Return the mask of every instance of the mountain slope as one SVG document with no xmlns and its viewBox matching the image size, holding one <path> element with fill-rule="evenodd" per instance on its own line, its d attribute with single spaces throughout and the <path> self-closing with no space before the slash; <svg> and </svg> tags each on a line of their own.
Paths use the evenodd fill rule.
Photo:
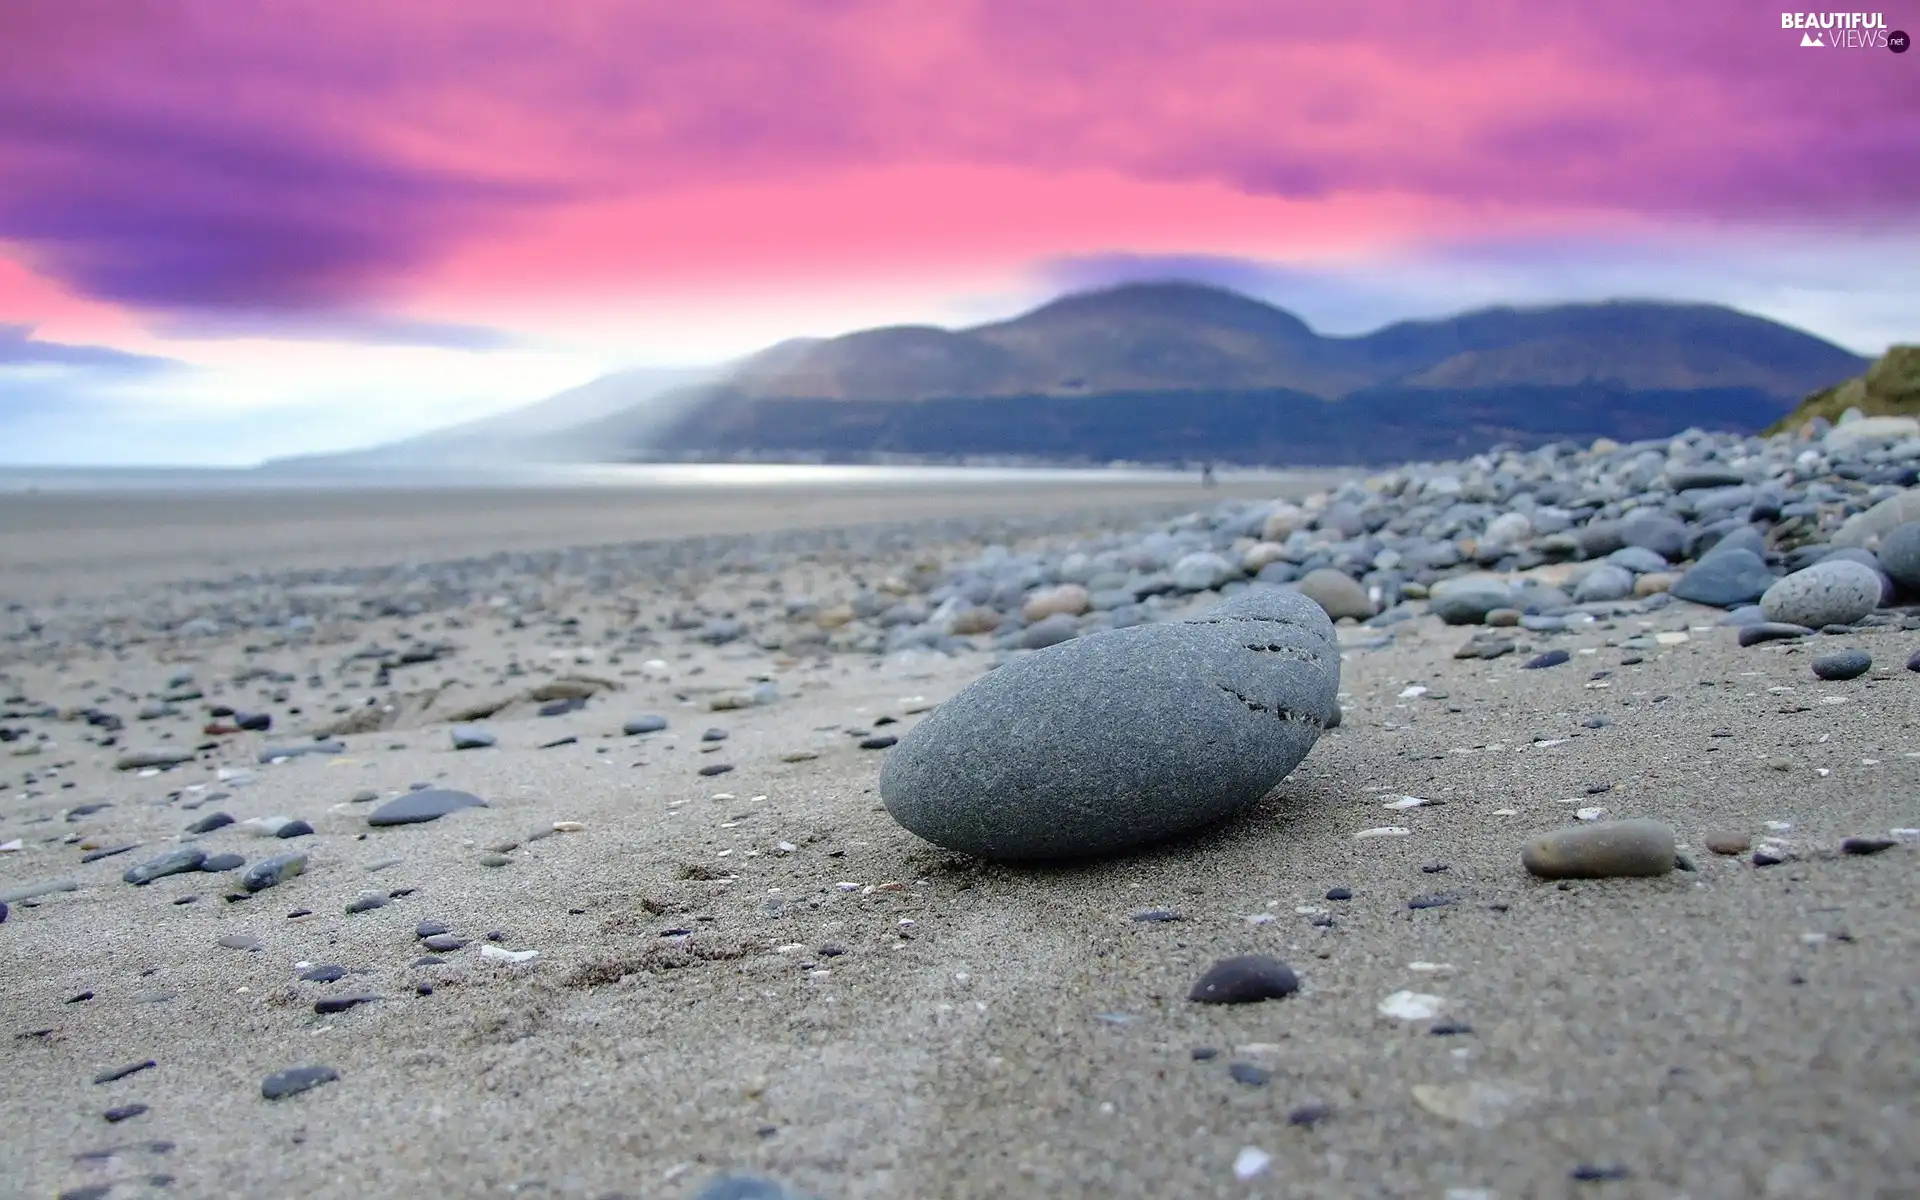
<svg viewBox="0 0 1920 1200">
<path fill-rule="evenodd" d="M 1809 395 L 1792 411 L 1768 429 L 1769 433 L 1795 430 L 1817 417 L 1836 422 L 1849 408 L 1857 408 L 1866 416 L 1899 416 L 1920 417 L 1920 345 L 1896 345 L 1860 375 Z"/>
</svg>

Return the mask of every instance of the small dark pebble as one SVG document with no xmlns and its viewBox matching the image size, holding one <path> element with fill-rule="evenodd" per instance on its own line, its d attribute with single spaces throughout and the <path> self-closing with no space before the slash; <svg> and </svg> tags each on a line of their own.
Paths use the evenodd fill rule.
<svg viewBox="0 0 1920 1200">
<path fill-rule="evenodd" d="M 348 973 L 346 967 L 336 964 L 327 964 L 310 968 L 302 972 L 298 977 L 302 981 L 327 983 L 336 981 L 344 977 Z"/>
<path fill-rule="evenodd" d="M 1229 1064 L 1228 1072 L 1231 1078 L 1244 1085 L 1257 1087 L 1266 1085 L 1270 1078 L 1270 1072 L 1255 1064 L 1241 1061 L 1237 1061 Z"/>
<path fill-rule="evenodd" d="M 235 823 L 235 818 L 224 812 L 215 812 L 202 817 L 187 827 L 185 832 L 193 834 L 203 834 Z"/>
<path fill-rule="evenodd" d="M 137 842 L 113 847 L 102 848 L 85 853 L 80 860 L 83 864 L 97 861 L 125 853 L 137 848 Z"/>
<path fill-rule="evenodd" d="M 1130 921 L 1145 923 L 1161 923 L 1178 921 L 1183 919 L 1180 913 L 1167 909 L 1150 909 L 1130 914 Z"/>
<path fill-rule="evenodd" d="M 445 960 L 437 956 L 427 955 L 416 959 L 409 966 L 416 968 L 443 965 Z"/>
<path fill-rule="evenodd" d="M 339 1072 L 333 1068 L 324 1066 L 306 1066 L 286 1069 L 269 1075 L 263 1080 L 261 1089 L 264 1099 L 275 1100 L 291 1096 L 339 1079 Z"/>
<path fill-rule="evenodd" d="M 1335 887 L 1325 892 L 1325 899 L 1331 901 L 1344 901 L 1351 900 L 1353 895 L 1351 889 L 1344 887 Z"/>
<path fill-rule="evenodd" d="M 133 1103 L 108 1109 L 103 1115 L 109 1123 L 118 1123 L 149 1111 L 148 1105 Z"/>
<path fill-rule="evenodd" d="M 275 836 L 280 839 L 286 839 L 313 834 L 315 832 L 312 826 L 304 820 L 295 818 L 284 825 L 276 832 Z"/>
<path fill-rule="evenodd" d="M 862 739 L 858 744 L 860 749 L 873 750 L 885 749 L 896 744 L 899 738 L 891 735 L 881 735 Z"/>
<path fill-rule="evenodd" d="M 416 986 L 416 994 L 422 996 L 427 996 L 433 994 L 434 988 L 429 984 L 422 983 Z"/>
<path fill-rule="evenodd" d="M 1755 851 L 1750 860 L 1755 867 L 1764 867 L 1778 865 L 1785 861 L 1783 858 L 1761 851 Z"/>
<path fill-rule="evenodd" d="M 1893 839 L 1874 837 L 1847 837 L 1840 842 L 1842 854 L 1863 856 L 1876 854 L 1891 848 L 1898 843 Z"/>
<path fill-rule="evenodd" d="M 450 932 L 450 927 L 444 923 L 432 920 L 423 920 L 416 926 L 416 937 L 422 939 Z"/>
<path fill-rule="evenodd" d="M 1210 1046 L 1194 1047 L 1191 1053 L 1192 1060 L 1198 1062 L 1211 1060 L 1217 1057 L 1220 1052 L 1218 1048 Z"/>
<path fill-rule="evenodd" d="M 199 869 L 204 872 L 217 873 L 237 869 L 245 865 L 246 860 L 242 854 L 227 852 L 209 856 L 202 862 Z"/>
<path fill-rule="evenodd" d="M 1238 1004 L 1281 998 L 1293 994 L 1300 986 L 1298 977 L 1290 966 L 1270 956 L 1256 954 L 1232 957 L 1218 961 L 1196 982 L 1189 994 L 1189 1000 L 1206 1003 Z"/>
<path fill-rule="evenodd" d="M 728 730 L 718 727 L 711 727 L 702 732 L 700 741 L 709 743 L 726 740 L 729 736 Z"/>
<path fill-rule="evenodd" d="M 1909 656 L 1906 663 L 1906 670 L 1914 672 L 1920 672 L 1920 649 Z"/>
<path fill-rule="evenodd" d="M 1463 1022 L 1451 1021 L 1441 1021 L 1433 1024 L 1429 1029 L 1429 1034 L 1433 1036 L 1450 1036 L 1467 1035 L 1473 1033 L 1472 1025 Z"/>
<path fill-rule="evenodd" d="M 377 894 L 371 894 L 357 899 L 346 906 L 345 911 L 349 914 L 358 914 L 384 907 L 389 903 L 387 897 Z"/>
<path fill-rule="evenodd" d="M 89 1185 L 65 1190 L 57 1194 L 57 1200 L 107 1200 L 113 1190 L 114 1184 L 103 1184 L 99 1185 Z"/>
<path fill-rule="evenodd" d="M 1570 1178 L 1579 1182 L 1597 1182 L 1618 1181 L 1630 1178 L 1632 1173 L 1628 1168 L 1619 1166 L 1600 1166 L 1588 1164 L 1582 1164 L 1575 1167 L 1570 1173 Z"/>
<path fill-rule="evenodd" d="M 1411 910 L 1419 910 L 1447 906 L 1457 903 L 1458 897 L 1443 895 L 1426 895 L 1412 898 L 1407 903 L 1407 907 Z"/>
<path fill-rule="evenodd" d="M 697 774 L 706 777 L 711 777 L 730 772 L 735 769 L 732 764 L 717 763 L 704 766 L 698 769 Z"/>
<path fill-rule="evenodd" d="M 83 991 L 69 998 L 66 1002 L 70 1004 L 88 1001 L 94 998 L 95 993 L 91 991 Z"/>
<path fill-rule="evenodd" d="M 1854 679 L 1868 672 L 1872 666 L 1871 656 L 1865 650 L 1849 649 L 1816 657 L 1811 664 L 1813 674 L 1821 680 L 1830 681 L 1844 681 Z"/>
<path fill-rule="evenodd" d="M 457 951 L 467 945 L 466 941 L 450 934 L 438 934 L 421 939 L 422 944 L 429 950 L 441 953 Z"/>
<path fill-rule="evenodd" d="M 577 736 L 570 735 L 539 744 L 537 748 L 542 749 L 549 749 L 577 743 L 579 740 Z"/>
<path fill-rule="evenodd" d="M 1423 873 L 1432 874 L 1442 873 L 1449 870 L 1449 865 L 1442 863 L 1433 863 L 1423 865 L 1421 869 Z"/>
<path fill-rule="evenodd" d="M 290 911 L 287 915 L 287 919 L 296 919 L 312 915 L 312 910 L 303 908 Z"/>
<path fill-rule="evenodd" d="M 1288 1124 L 1305 1127 L 1311 1126 L 1331 1116 L 1334 1112 L 1330 1106 L 1322 1104 L 1308 1104 L 1293 1109 L 1288 1116 Z"/>
<path fill-rule="evenodd" d="M 100 1074 L 94 1078 L 93 1083 L 98 1084 L 112 1083 L 140 1072 L 157 1067 L 157 1061 L 150 1059 L 116 1068 Z"/>
<path fill-rule="evenodd" d="M 334 1014 L 344 1012 L 360 1005 L 377 1000 L 377 996 L 370 994 L 355 994 L 346 996 L 323 998 L 314 1003 L 314 1011 L 319 1014 Z"/>
<path fill-rule="evenodd" d="M 1539 654 L 1522 665 L 1522 669 L 1543 669 L 1565 664 L 1571 660 L 1571 654 L 1566 649 L 1556 649 Z"/>
</svg>

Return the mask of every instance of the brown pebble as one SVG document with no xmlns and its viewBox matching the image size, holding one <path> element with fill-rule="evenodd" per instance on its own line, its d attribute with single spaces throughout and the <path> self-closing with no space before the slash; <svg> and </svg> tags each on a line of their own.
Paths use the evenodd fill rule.
<svg viewBox="0 0 1920 1200">
<path fill-rule="evenodd" d="M 1714 853 L 1727 856 L 1738 856 L 1746 853 L 1751 848 L 1751 837 L 1745 833 L 1723 830 L 1717 830 L 1706 833 L 1702 840 L 1706 848 Z"/>
</svg>

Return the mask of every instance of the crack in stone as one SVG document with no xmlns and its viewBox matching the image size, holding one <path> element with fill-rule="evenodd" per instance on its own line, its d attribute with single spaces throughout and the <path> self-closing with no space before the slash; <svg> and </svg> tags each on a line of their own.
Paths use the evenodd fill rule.
<svg viewBox="0 0 1920 1200">
<path fill-rule="evenodd" d="M 1321 656 L 1310 650 L 1279 643 L 1248 643 L 1245 648 L 1256 653 L 1277 655 L 1295 661 L 1317 665 L 1322 663 Z"/>
<path fill-rule="evenodd" d="M 1322 732 L 1326 729 L 1324 720 L 1284 706 L 1267 705 L 1223 683 L 1215 683 L 1218 688 L 1244 705 L 1252 711 L 1274 715 L 1284 722 L 1305 725 Z"/>
</svg>

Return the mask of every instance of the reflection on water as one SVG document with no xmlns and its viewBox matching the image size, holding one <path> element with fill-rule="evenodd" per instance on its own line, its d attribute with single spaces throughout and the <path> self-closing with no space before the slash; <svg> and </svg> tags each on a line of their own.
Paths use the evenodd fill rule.
<svg viewBox="0 0 1920 1200">
<path fill-rule="evenodd" d="M 271 490 L 315 488 L 476 487 L 601 487 L 692 488 L 902 486 L 940 484 L 1072 483 L 1191 483 L 1199 487 L 1199 472 L 1123 468 L 1092 469 L 929 466 L 733 463 L 661 463 L 657 464 L 568 464 L 443 468 L 398 466 L 297 471 L 206 468 L 74 468 L 0 467 L 0 493 L 177 490 Z M 1271 479 L 1288 472 L 1221 471 L 1220 481 Z"/>
</svg>

